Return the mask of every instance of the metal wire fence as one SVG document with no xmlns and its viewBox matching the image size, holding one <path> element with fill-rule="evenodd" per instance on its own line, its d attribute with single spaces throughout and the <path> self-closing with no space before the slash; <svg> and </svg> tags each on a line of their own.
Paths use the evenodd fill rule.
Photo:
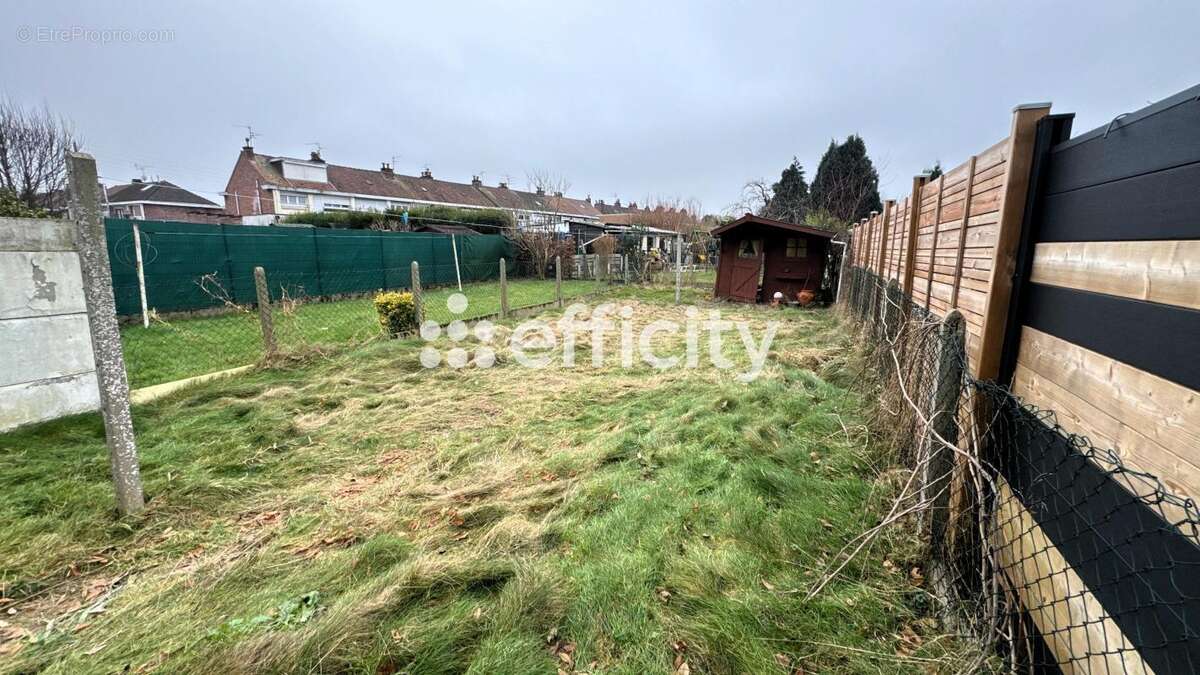
<svg viewBox="0 0 1200 675">
<path fill-rule="evenodd" d="M 973 379 L 966 363 L 962 317 L 955 312 L 942 321 L 862 268 L 847 274 L 846 307 L 867 346 L 860 381 L 878 400 L 875 429 L 909 472 L 887 519 L 863 536 L 856 551 L 885 528 L 904 522 L 919 531 L 928 553 L 926 577 L 947 628 L 978 641 L 978 659 L 961 665 L 961 672 L 1195 673 L 1200 671 L 1200 514 L 1192 501 L 1173 495 L 1154 476 L 1126 467 L 1118 455 L 1060 427 L 1053 411 L 1035 410 L 995 383 Z M 841 566 L 853 555 L 843 554 Z"/>
<path fill-rule="evenodd" d="M 288 353 L 312 348 L 325 349 L 360 344 L 385 337 L 372 300 L 379 290 L 411 290 L 412 267 L 397 268 L 323 269 L 316 286 L 312 275 L 293 273 L 286 269 L 263 269 L 269 324 L 265 327 L 254 287 L 234 294 L 220 275 L 181 273 L 177 275 L 156 274 L 157 288 L 166 290 L 173 301 L 201 309 L 185 312 L 158 312 L 151 304 L 145 316 L 138 314 L 123 317 L 122 337 L 130 385 L 134 389 L 258 363 L 269 351 Z M 422 285 L 421 302 L 425 319 L 447 324 L 457 319 L 468 321 L 546 307 L 603 292 L 614 279 L 601 278 L 565 278 L 558 282 L 553 275 L 513 276 L 514 268 L 507 263 L 504 284 L 500 280 L 500 260 L 474 263 L 418 266 Z M 364 292 L 365 279 L 388 279 L 388 286 Z M 465 297 L 466 303 L 449 301 L 457 293 Z M 137 294 L 136 285 L 123 291 Z"/>
</svg>

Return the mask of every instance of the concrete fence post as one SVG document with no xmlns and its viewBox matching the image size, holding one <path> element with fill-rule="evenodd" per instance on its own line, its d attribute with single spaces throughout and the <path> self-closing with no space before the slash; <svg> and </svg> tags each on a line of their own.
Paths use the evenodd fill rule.
<svg viewBox="0 0 1200 675">
<path fill-rule="evenodd" d="M 954 309 L 939 327 L 935 374 L 929 405 L 930 425 L 925 439 L 928 455 L 922 489 L 922 500 L 928 507 L 931 545 L 936 546 L 945 538 L 949 514 L 950 481 L 955 462 L 955 452 L 937 439 L 944 439 L 947 444 L 958 444 L 958 407 L 962 387 L 965 341 L 965 322 L 962 314 Z"/>
<path fill-rule="evenodd" d="M 897 279 L 891 279 L 887 284 L 883 309 L 883 320 L 884 338 L 889 341 L 897 337 L 899 328 L 902 298 Z"/>
<path fill-rule="evenodd" d="M 144 270 L 143 255 L 141 243 L 140 229 L 138 224 L 135 221 L 132 226 L 132 230 L 135 253 L 136 270 L 139 288 L 140 301 L 143 327 L 149 328 L 149 314 Z"/>
<path fill-rule="evenodd" d="M 506 318 L 508 315 L 508 294 L 506 272 L 506 260 L 502 257 L 499 261 L 500 302 L 500 318 Z"/>
<path fill-rule="evenodd" d="M 414 260 L 411 264 L 411 291 L 413 298 L 415 319 L 419 326 L 424 320 L 424 310 L 420 277 L 419 266 L 418 262 Z"/>
<path fill-rule="evenodd" d="M 682 272 L 682 239 L 681 235 L 677 233 L 675 240 L 675 255 L 676 260 L 675 279 L 675 305 L 680 304 L 681 300 Z"/>
<path fill-rule="evenodd" d="M 277 350 L 277 345 L 273 328 L 273 320 L 269 292 L 264 267 L 256 266 L 254 272 L 256 295 L 259 317 L 265 351 L 268 356 L 274 354 Z"/>
<path fill-rule="evenodd" d="M 563 308 L 562 281 L 561 256 L 555 256 L 555 295 L 558 308 Z"/>
<path fill-rule="evenodd" d="M 98 384 L 100 401 L 118 510 L 123 515 L 135 514 L 143 510 L 145 503 L 129 401 L 129 390 L 116 314 L 105 228 L 102 214 L 95 160 L 86 153 L 68 152 L 66 158 L 68 177 L 70 215 L 75 224 L 77 246 Z"/>
</svg>

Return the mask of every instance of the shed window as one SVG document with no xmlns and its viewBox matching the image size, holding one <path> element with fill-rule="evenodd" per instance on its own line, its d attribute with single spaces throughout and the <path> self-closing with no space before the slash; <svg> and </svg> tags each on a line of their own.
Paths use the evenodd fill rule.
<svg viewBox="0 0 1200 675">
<path fill-rule="evenodd" d="M 739 258 L 745 258 L 749 259 L 758 258 L 760 253 L 762 244 L 761 240 L 754 240 L 744 239 L 739 242 L 738 255 Z"/>
<path fill-rule="evenodd" d="M 788 258 L 803 258 L 807 257 L 807 241 L 802 238 L 788 238 L 786 242 L 786 249 L 785 256 Z"/>
</svg>

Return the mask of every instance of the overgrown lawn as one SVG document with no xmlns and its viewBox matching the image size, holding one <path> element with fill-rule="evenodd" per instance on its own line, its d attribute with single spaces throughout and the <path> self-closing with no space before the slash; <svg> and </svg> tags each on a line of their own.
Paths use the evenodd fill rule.
<svg viewBox="0 0 1200 675">
<path fill-rule="evenodd" d="M 953 643 L 939 636 L 927 613 L 914 539 L 893 533 L 856 560 L 814 600 L 804 597 L 849 540 L 878 521 L 896 482 L 865 436 L 860 397 L 850 390 L 849 343 L 831 312 L 721 306 L 725 316 L 750 319 L 759 337 L 765 320 L 783 320 L 763 376 L 748 384 L 735 380 L 737 370 L 620 368 L 613 335 L 600 369 L 582 352 L 575 368 L 524 369 L 503 349 L 494 368 L 424 369 L 417 360 L 422 341 L 382 341 L 331 356 L 279 361 L 271 368 L 189 390 L 134 411 L 149 509 L 139 518 L 115 518 L 101 424 L 95 415 L 70 418 L 0 436 L 0 587 L 8 614 L 0 637 L 0 672 L 110 672 L 603 673 L 890 672 L 953 669 Z M 635 322 L 686 318 L 662 290 L 614 292 L 617 303 L 635 307 Z M 680 346 L 683 336 L 665 336 L 661 351 Z M 735 338 L 725 344 L 735 361 L 741 345 Z"/>
</svg>

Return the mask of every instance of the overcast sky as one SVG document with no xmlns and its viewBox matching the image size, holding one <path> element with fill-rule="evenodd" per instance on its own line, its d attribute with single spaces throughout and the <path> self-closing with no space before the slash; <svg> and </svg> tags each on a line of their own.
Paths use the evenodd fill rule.
<svg viewBox="0 0 1200 675">
<path fill-rule="evenodd" d="M 1172 2 L 941 2 L 870 4 L 851 2 L 704 3 L 683 1 L 466 3 L 435 0 L 367 3 L 122 3 L 7 1 L 0 43 L 0 91 L 21 103 L 45 104 L 73 120 L 106 178 L 125 181 L 139 173 L 135 166 L 218 200 L 249 123 L 259 135 L 254 146 L 265 154 L 303 156 L 319 141 L 328 162 L 375 169 L 396 154 L 395 170 L 413 175 L 427 164 L 436 177 L 466 182 L 477 172 L 491 185 L 509 175 L 514 187 L 525 187 L 527 173 L 539 169 L 567 179 L 572 196 L 612 199 L 696 198 L 712 213 L 734 203 L 746 179 L 777 176 L 795 154 L 811 176 L 829 139 L 860 133 L 882 176 L 884 197 L 907 193 L 911 176 L 939 160 L 949 168 L 1006 135 L 1013 104 L 1052 100 L 1055 112 L 1076 112 L 1076 134 L 1200 82 L 1200 1 Z M 173 30 L 165 41 L 100 43 L 87 36 L 50 40 L 47 29 Z"/>
</svg>

